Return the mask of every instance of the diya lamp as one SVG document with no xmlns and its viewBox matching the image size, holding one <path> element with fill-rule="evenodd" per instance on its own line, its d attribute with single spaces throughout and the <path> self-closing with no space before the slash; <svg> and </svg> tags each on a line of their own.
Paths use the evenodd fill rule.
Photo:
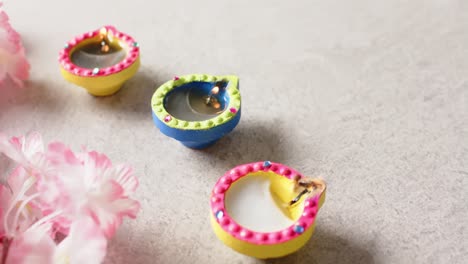
<svg viewBox="0 0 468 264">
<path fill-rule="evenodd" d="M 120 89 L 124 82 L 131 78 L 138 70 L 140 63 L 139 55 L 140 53 L 139 45 L 133 38 L 126 34 L 118 31 L 114 26 L 106 26 L 97 30 L 82 34 L 67 42 L 61 51 L 59 57 L 60 68 L 62 76 L 68 81 L 84 88 L 91 94 L 97 96 L 103 96 L 112 95 Z"/>
<path fill-rule="evenodd" d="M 213 144 L 222 137 L 233 130 L 240 120 L 241 114 L 241 96 L 239 90 L 239 79 L 235 76 L 214 76 L 198 74 L 176 77 L 165 83 L 156 90 L 151 100 L 153 118 L 155 125 L 159 128 L 162 133 L 179 141 L 188 148 L 199 149 L 205 148 Z"/>
<path fill-rule="evenodd" d="M 314 232 L 316 216 L 325 199 L 326 183 L 320 179 L 311 179 L 303 176 L 293 169 L 281 164 L 267 161 L 236 166 L 218 180 L 212 192 L 210 201 L 211 209 L 210 215 L 212 227 L 216 235 L 224 244 L 241 253 L 255 258 L 264 259 L 281 257 L 295 252 L 305 245 Z"/>
</svg>

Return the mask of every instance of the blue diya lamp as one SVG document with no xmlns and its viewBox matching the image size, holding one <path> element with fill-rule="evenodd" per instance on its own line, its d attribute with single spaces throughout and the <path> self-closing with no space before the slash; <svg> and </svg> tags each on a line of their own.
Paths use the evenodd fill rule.
<svg viewBox="0 0 468 264">
<path fill-rule="evenodd" d="M 233 130 L 239 122 L 241 115 L 241 96 L 239 90 L 239 79 L 235 76 L 214 76 L 198 74 L 176 77 L 160 86 L 153 95 L 151 103 L 153 119 L 155 124 L 160 130 L 164 134 L 177 140 L 187 147 L 195 149 L 202 149 L 208 147 Z"/>
</svg>

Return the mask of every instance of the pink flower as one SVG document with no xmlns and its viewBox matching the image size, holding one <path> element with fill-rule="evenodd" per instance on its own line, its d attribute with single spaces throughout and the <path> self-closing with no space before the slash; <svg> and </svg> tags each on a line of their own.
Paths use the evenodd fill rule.
<svg viewBox="0 0 468 264">
<path fill-rule="evenodd" d="M 51 176 L 39 181 L 38 190 L 42 193 L 41 198 L 45 205 L 44 210 L 48 211 L 46 207 L 50 210 L 59 209 L 63 211 L 62 217 L 57 218 L 56 224 L 61 232 L 66 233 L 72 220 L 78 215 L 90 215 L 101 228 L 106 236 L 110 238 L 121 224 L 124 217 L 135 218 L 140 206 L 138 202 L 129 197 L 138 186 L 138 182 L 131 168 L 125 165 L 112 166 L 111 162 L 105 155 L 92 151 L 75 154 L 62 143 L 51 143 L 47 152 L 47 159 L 56 164 L 60 176 Z"/>
<path fill-rule="evenodd" d="M 20 36 L 12 27 L 9 22 L 9 17 L 1 8 L 3 4 L 0 2 L 0 85 L 6 77 L 10 77 L 18 86 L 22 86 L 24 81 L 29 77 L 29 69 L 30 67 L 25 55 L 24 49 L 22 45 Z"/>
<path fill-rule="evenodd" d="M 41 264 L 46 264 L 53 263 L 53 257 L 56 246 L 54 240 L 48 235 L 51 228 L 51 224 L 44 223 L 40 225 L 32 226 L 23 233 L 11 240 L 3 244 L 3 250 L 7 250 L 2 255 L 4 256 L 5 264 L 30 264 L 34 263 Z"/>
<path fill-rule="evenodd" d="M 0 173 L 7 175 L 0 186 L 0 264 L 53 263 L 57 264 L 84 263 L 101 263 L 106 253 L 107 239 L 113 235 L 125 217 L 135 218 L 140 206 L 138 202 L 130 197 L 138 186 L 138 182 L 131 168 L 125 165 L 113 165 L 106 155 L 93 151 L 74 152 L 62 143 L 51 143 L 45 152 L 40 134 L 33 133 L 26 136 L 9 138 L 0 133 L 0 158 L 4 157 L 14 163 L 14 168 L 9 174 L 5 166 L 0 166 Z M 56 242 L 63 238 L 62 242 Z"/>
<path fill-rule="evenodd" d="M 35 178 L 28 175 L 20 166 L 8 177 L 9 188 L 0 184 L 0 238 L 12 239 L 23 232 L 33 223 L 42 216 L 41 212 L 32 205 L 32 202 L 39 197 L 39 193 L 34 191 Z"/>
<path fill-rule="evenodd" d="M 107 241 L 104 235 L 97 225 L 89 218 L 81 218 L 72 224 L 69 235 L 57 245 L 52 238 L 48 235 L 52 226 L 45 221 L 41 224 L 33 225 L 20 236 L 11 241 L 7 249 L 6 264 L 79 264 L 83 263 L 92 264 L 98 264 L 102 262 L 106 254 Z"/>
<path fill-rule="evenodd" d="M 107 240 L 103 233 L 93 220 L 87 217 L 83 217 L 76 221 L 71 226 L 70 233 L 57 247 L 54 253 L 54 263 L 59 264 L 79 264 L 83 263 L 92 264 L 98 264 L 102 262 L 106 254 Z"/>
<path fill-rule="evenodd" d="M 2 154 L 3 154 L 12 161 L 16 163 L 15 167 L 19 165 L 25 168 L 31 175 L 36 174 L 40 171 L 46 171 L 48 168 L 47 162 L 44 158 L 44 146 L 40 134 L 36 133 L 31 133 L 26 136 L 15 137 L 9 138 L 0 132 L 0 184 L 5 182 L 5 175 L 1 175 L 8 171 L 9 163 L 6 159 L 2 158 Z"/>
</svg>

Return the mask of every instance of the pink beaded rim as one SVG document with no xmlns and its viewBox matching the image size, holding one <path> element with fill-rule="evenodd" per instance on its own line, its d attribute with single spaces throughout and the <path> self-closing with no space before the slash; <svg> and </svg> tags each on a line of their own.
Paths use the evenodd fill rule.
<svg viewBox="0 0 468 264">
<path fill-rule="evenodd" d="M 65 44 L 65 47 L 59 52 L 59 62 L 63 69 L 72 74 L 83 77 L 99 77 L 106 76 L 117 73 L 129 67 L 138 59 L 140 50 L 139 45 L 132 37 L 124 33 L 120 32 L 113 26 L 106 26 L 91 32 L 85 33 L 76 37 Z M 104 68 L 97 68 L 91 69 L 79 67 L 72 62 L 70 58 L 74 47 L 82 41 L 97 36 L 102 28 L 104 28 L 113 34 L 113 36 L 124 42 L 128 45 L 128 52 L 126 58 L 114 65 Z"/>
<path fill-rule="evenodd" d="M 269 244 L 275 244 L 285 242 L 295 238 L 305 232 L 313 225 L 318 209 L 320 195 L 306 199 L 304 203 L 304 209 L 299 219 L 291 226 L 285 229 L 275 232 L 256 232 L 245 228 L 236 223 L 228 214 L 225 208 L 225 194 L 232 184 L 239 179 L 251 173 L 261 171 L 265 172 L 269 171 L 285 177 L 289 179 L 293 179 L 298 176 L 301 178 L 303 177 L 300 173 L 284 165 L 267 161 L 259 162 L 241 165 L 234 168 L 229 171 L 222 177 L 217 182 L 212 192 L 211 201 L 211 210 L 216 220 L 223 230 L 232 236 L 238 239 L 249 243 L 262 245 Z"/>
</svg>

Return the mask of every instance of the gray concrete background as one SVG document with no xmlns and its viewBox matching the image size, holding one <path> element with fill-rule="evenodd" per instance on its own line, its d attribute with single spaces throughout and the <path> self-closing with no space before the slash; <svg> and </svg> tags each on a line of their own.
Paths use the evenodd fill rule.
<svg viewBox="0 0 468 264">
<path fill-rule="evenodd" d="M 5 7 L 14 26 L 23 36 L 32 67 L 31 78 L 25 89 L 2 91 L 0 102 L 0 128 L 12 136 L 34 130 L 41 132 L 46 141 L 56 140 L 64 141 L 77 149 L 82 145 L 108 154 L 114 162 L 128 162 L 134 166 L 141 183 L 136 195 L 143 205 L 137 221 L 126 221 L 110 244 L 106 263 L 466 263 L 468 256 L 468 77 L 468 1 L 322 1 L 304 0 L 172 1 L 5 0 Z M 211 189 L 218 177 L 235 165 L 265 159 L 282 162 L 309 176 L 323 176 L 329 183 L 328 199 L 319 213 L 316 232 L 310 242 L 298 253 L 282 259 L 264 262 L 237 254 L 217 240 L 209 225 L 208 202 Z M 237 130 L 206 151 L 193 151 L 162 135 L 151 122 L 150 99 L 156 87 L 175 76 L 189 73 L 234 74 L 240 76 L 243 99 L 243 116 Z M 112 97 L 96 98 L 63 80 L 58 71 L 57 55 L 64 43 L 76 35 L 98 28 L 111 23 L 141 43 L 142 66 L 138 74 Z"/>
</svg>

